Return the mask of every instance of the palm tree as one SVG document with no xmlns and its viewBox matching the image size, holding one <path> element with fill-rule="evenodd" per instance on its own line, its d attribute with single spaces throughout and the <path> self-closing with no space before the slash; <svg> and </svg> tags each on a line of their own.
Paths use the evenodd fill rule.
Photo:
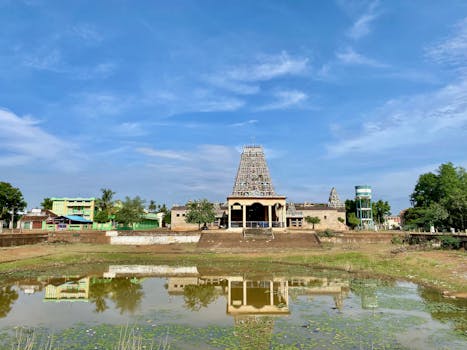
<svg viewBox="0 0 467 350">
<path fill-rule="evenodd" d="M 101 198 L 97 200 L 97 206 L 103 211 L 105 211 L 110 212 L 113 206 L 112 197 L 116 193 L 109 189 L 102 188 L 101 190 L 102 194 Z"/>
</svg>

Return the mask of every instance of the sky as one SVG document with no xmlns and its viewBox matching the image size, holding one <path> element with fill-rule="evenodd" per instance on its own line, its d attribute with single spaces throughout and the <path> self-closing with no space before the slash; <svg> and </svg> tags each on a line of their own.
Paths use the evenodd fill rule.
<svg viewBox="0 0 467 350">
<path fill-rule="evenodd" d="M 102 187 L 114 190 L 118 199 L 137 196 L 170 206 L 201 198 L 223 203 L 231 193 L 243 145 L 263 145 L 275 190 L 289 201 L 326 203 L 332 186 L 336 188 L 342 200 L 354 198 L 354 185 L 372 185 L 374 199 L 388 200 L 394 214 L 410 205 L 409 198 L 420 174 L 435 170 L 444 162 L 467 168 L 467 2 L 462 0 L 438 1 L 299 1 L 208 1 L 72 1 L 0 0 L 0 180 L 20 188 L 30 208 L 39 206 L 44 197 L 100 197 Z"/>
</svg>

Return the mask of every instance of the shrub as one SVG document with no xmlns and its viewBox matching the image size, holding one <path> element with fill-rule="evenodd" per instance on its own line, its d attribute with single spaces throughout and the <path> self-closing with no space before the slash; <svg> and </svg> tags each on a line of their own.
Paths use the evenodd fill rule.
<svg viewBox="0 0 467 350">
<path fill-rule="evenodd" d="M 391 243 L 395 245 L 400 245 L 404 243 L 402 238 L 399 236 L 393 236 L 391 239 Z"/>
<path fill-rule="evenodd" d="M 324 230 L 324 231 L 319 233 L 318 235 L 321 237 L 334 237 L 335 235 L 335 234 L 332 230 L 328 229 Z"/>
<path fill-rule="evenodd" d="M 459 249 L 460 245 L 461 242 L 459 238 L 448 235 L 444 236 L 445 235 L 441 235 L 437 237 L 441 244 L 441 248 L 446 249 Z"/>
</svg>

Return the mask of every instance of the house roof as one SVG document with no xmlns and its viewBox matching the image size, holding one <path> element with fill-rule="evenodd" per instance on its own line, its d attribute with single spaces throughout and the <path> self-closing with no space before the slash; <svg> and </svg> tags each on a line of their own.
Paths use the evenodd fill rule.
<svg viewBox="0 0 467 350">
<path fill-rule="evenodd" d="M 69 220 L 78 222 L 83 223 L 92 223 L 92 221 L 88 220 L 83 217 L 74 215 L 70 215 L 68 216 L 62 216 L 65 218 Z"/>
</svg>

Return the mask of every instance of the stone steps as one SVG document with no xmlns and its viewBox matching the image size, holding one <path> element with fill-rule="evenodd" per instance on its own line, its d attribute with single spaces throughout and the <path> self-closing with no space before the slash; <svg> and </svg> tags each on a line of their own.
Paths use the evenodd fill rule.
<svg viewBox="0 0 467 350">
<path fill-rule="evenodd" d="M 274 239 L 272 228 L 244 228 L 243 231 L 243 237 L 246 239 L 262 239 L 269 240 Z"/>
</svg>

